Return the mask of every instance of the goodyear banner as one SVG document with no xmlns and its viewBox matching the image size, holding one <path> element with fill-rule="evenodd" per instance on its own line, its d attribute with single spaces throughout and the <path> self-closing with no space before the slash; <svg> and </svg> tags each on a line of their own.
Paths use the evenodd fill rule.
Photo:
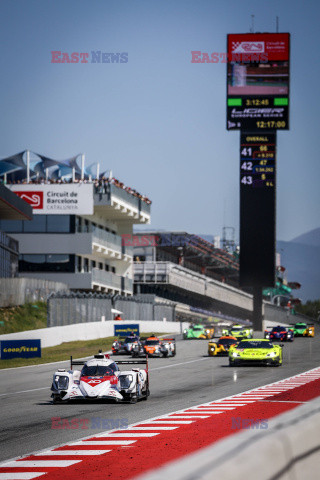
<svg viewBox="0 0 320 480">
<path fill-rule="evenodd" d="M 0 342 L 1 344 L 0 350 L 1 352 L 1 359 L 9 359 L 18 357 L 22 358 L 41 357 L 41 340 L 5 340 Z"/>
<path fill-rule="evenodd" d="M 139 324 L 116 324 L 118 325 L 114 325 L 114 336 L 125 336 L 129 335 L 133 332 L 134 334 L 139 336 Z"/>
</svg>

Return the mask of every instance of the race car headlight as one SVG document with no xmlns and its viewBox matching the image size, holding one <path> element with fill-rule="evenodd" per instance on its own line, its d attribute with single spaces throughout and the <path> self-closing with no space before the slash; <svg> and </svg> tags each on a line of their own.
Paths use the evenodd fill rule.
<svg viewBox="0 0 320 480">
<path fill-rule="evenodd" d="M 133 380 L 133 376 L 131 375 L 121 375 L 120 377 L 119 375 L 120 385 L 121 389 L 129 389 L 131 384 Z"/>
<path fill-rule="evenodd" d="M 241 355 L 237 352 L 233 352 L 232 355 L 234 357 L 238 357 Z"/>
<path fill-rule="evenodd" d="M 312 331 L 313 330 L 309 329 L 309 333 L 312 333 Z"/>
<path fill-rule="evenodd" d="M 214 347 L 210 347 L 210 350 L 213 351 L 216 349 Z"/>
<path fill-rule="evenodd" d="M 59 390 L 64 390 L 68 389 L 69 383 L 69 377 L 67 376 L 56 376 L 55 378 L 55 382 Z"/>
<path fill-rule="evenodd" d="M 271 353 L 267 354 L 267 357 L 276 357 L 277 355 L 277 353 L 275 352 L 269 352 Z"/>
<path fill-rule="evenodd" d="M 210 330 L 206 330 L 206 333 L 210 333 Z"/>
</svg>

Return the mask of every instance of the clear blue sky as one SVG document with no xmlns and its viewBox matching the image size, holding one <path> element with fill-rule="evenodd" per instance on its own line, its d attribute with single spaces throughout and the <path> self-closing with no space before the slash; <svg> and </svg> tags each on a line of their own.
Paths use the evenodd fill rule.
<svg viewBox="0 0 320 480">
<path fill-rule="evenodd" d="M 319 31 L 319 2 L 294 0 L 261 1 L 163 0 L 94 0 L 88 1 L 2 0 L 0 5 L 1 95 L 1 158 L 27 148 L 55 159 L 63 159 L 81 152 L 86 154 L 86 165 L 99 161 L 102 169 L 112 169 L 114 176 L 152 198 L 152 227 L 166 229 L 185 230 L 191 233 L 221 234 L 223 225 L 239 227 L 239 132 L 227 132 L 225 128 L 226 64 L 191 64 L 191 51 L 226 52 L 226 34 L 248 32 L 251 24 L 251 14 L 255 14 L 255 31 L 275 31 L 276 15 L 279 19 L 280 31 L 291 33 L 291 131 L 278 133 L 277 239 L 288 240 L 320 225 L 320 167 L 318 147 L 320 134 L 319 126 L 320 94 Z M 51 64 L 52 50 L 67 52 L 128 52 L 128 62 L 120 64 Z"/>
</svg>

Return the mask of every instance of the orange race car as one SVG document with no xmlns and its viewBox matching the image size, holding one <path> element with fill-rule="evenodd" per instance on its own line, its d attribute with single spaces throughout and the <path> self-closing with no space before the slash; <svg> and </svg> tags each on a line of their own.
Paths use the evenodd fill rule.
<svg viewBox="0 0 320 480">
<path fill-rule="evenodd" d="M 176 343 L 174 338 L 168 338 L 160 339 L 153 335 L 145 339 L 140 339 L 140 341 L 135 343 L 131 352 L 133 357 L 145 356 L 147 355 L 150 357 L 159 357 L 176 356 Z"/>
<path fill-rule="evenodd" d="M 239 340 L 232 336 L 221 336 L 217 342 L 209 341 L 208 346 L 208 355 L 211 356 L 224 355 L 228 355 L 229 348 L 233 345 L 237 344 Z"/>
</svg>

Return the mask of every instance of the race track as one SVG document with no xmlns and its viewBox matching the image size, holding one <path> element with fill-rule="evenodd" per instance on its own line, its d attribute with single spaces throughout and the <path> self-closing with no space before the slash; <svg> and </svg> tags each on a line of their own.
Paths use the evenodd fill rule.
<svg viewBox="0 0 320 480">
<path fill-rule="evenodd" d="M 150 385 L 151 395 L 148 401 L 133 405 L 125 404 L 107 404 L 103 403 L 52 405 L 50 398 L 50 387 L 54 370 L 60 367 L 68 367 L 68 362 L 64 363 L 5 370 L 0 370 L 0 408 L 1 431 L 0 435 L 1 449 L 0 460 L 2 461 L 72 441 L 105 431 L 105 427 L 96 428 L 100 421 L 110 420 L 134 423 L 198 404 L 208 402 L 232 395 L 289 377 L 320 365 L 320 337 L 316 328 L 316 338 L 296 338 L 292 344 L 285 342 L 283 366 L 278 368 L 252 367 L 230 368 L 226 357 L 215 358 L 207 356 L 207 340 L 177 341 L 177 356 L 169 359 L 150 359 Z M 52 417 L 70 420 L 77 418 L 87 419 L 86 424 L 90 429 L 52 429 Z"/>
</svg>

